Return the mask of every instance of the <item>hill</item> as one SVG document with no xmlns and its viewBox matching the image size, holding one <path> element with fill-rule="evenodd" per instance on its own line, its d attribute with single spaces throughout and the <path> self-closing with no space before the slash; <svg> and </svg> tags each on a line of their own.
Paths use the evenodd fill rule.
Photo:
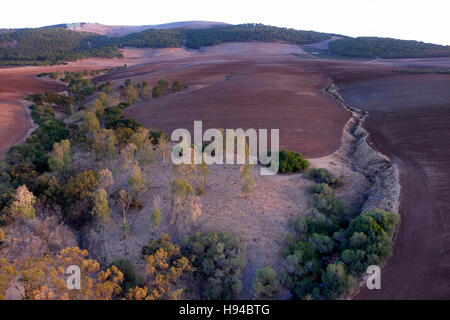
<svg viewBox="0 0 450 320">
<path fill-rule="evenodd" d="M 281 42 L 298 45 L 313 44 L 333 39 L 336 35 L 311 31 L 282 28 L 260 24 L 251 24 L 229 25 L 218 22 L 196 21 L 186 21 L 158 25 L 136 26 L 109 26 L 98 24 L 81 23 L 63 24 L 34 29 L 0 29 L 0 65 L 38 65 L 59 64 L 79 59 L 93 56 L 110 58 L 120 56 L 119 48 L 127 47 L 146 48 L 168 48 L 185 47 L 191 49 L 196 49 L 228 42 L 248 42 L 252 41 L 273 42 Z M 356 38 L 345 37 L 327 42 L 327 52 L 346 57 L 375 58 L 406 58 L 429 57 L 443 57 L 450 56 L 450 46 L 444 46 L 414 41 L 410 41 L 387 38 L 365 37 Z"/>
<path fill-rule="evenodd" d="M 402 40 L 389 38 L 367 37 L 361 37 L 357 38 L 345 38 L 330 42 L 329 44 L 329 48 L 332 53 L 338 54 L 344 56 L 366 58 L 382 58 L 386 59 L 393 58 L 410 58 L 433 57 L 443 57 L 450 56 L 450 46 L 445 46 L 409 40 Z"/>
<path fill-rule="evenodd" d="M 112 43 L 108 37 L 91 33 L 82 33 L 56 27 L 50 28 L 28 29 L 21 29 L 0 33 L 0 65 L 38 65 L 57 64 L 93 56 L 104 57 L 115 57 L 121 54 Z"/>
<path fill-rule="evenodd" d="M 149 47 L 154 47 L 158 48 L 169 47 L 179 47 L 183 45 L 192 49 L 198 49 L 201 47 L 215 45 L 226 42 L 238 42 L 261 41 L 267 42 L 282 41 L 293 44 L 309 44 L 331 38 L 330 34 L 276 27 L 259 24 L 242 24 L 229 26 L 200 29 L 179 28 L 168 30 L 157 30 L 151 29 L 138 33 L 133 34 L 117 39 L 118 46 Z"/>
<path fill-rule="evenodd" d="M 220 22 L 198 21 L 183 21 L 181 22 L 175 22 L 162 24 L 150 25 L 141 25 L 137 26 L 123 25 L 106 25 L 95 23 L 89 23 L 67 24 L 67 28 L 71 30 L 82 32 L 90 32 L 103 35 L 106 35 L 110 37 L 118 37 L 128 35 L 128 34 L 140 32 L 149 29 L 154 29 L 159 30 L 163 29 L 186 28 L 200 29 L 201 28 L 207 28 L 219 26 L 225 26 L 229 24 Z"/>
</svg>

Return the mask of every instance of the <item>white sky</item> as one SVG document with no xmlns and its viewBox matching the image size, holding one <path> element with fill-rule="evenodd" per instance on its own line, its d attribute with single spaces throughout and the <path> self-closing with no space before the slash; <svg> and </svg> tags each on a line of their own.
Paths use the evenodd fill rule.
<svg viewBox="0 0 450 320">
<path fill-rule="evenodd" d="M 116 25 L 143 25 L 192 20 L 201 20 L 227 22 L 232 24 L 257 22 L 276 26 L 343 34 L 351 36 L 380 36 L 419 40 L 429 42 L 450 45 L 450 0 L 380 0 L 376 1 L 356 0 L 299 0 L 289 1 L 285 0 L 259 1 L 237 0 L 161 0 L 157 1 L 149 0 L 58 0 L 0 0 L 0 28 L 37 27 L 62 23 L 81 22 L 93 22 Z"/>
</svg>

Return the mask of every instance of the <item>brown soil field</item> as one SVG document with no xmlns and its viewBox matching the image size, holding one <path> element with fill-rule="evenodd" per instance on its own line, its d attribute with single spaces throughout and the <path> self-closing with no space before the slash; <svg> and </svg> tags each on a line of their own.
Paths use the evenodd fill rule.
<svg viewBox="0 0 450 320">
<path fill-rule="evenodd" d="M 185 128 L 193 131 L 193 120 L 203 120 L 203 129 L 212 128 L 255 128 L 280 129 L 280 147 L 295 150 L 309 157 L 316 157 L 330 154 L 339 147 L 342 134 L 342 129 L 350 114 L 332 98 L 322 91 L 329 81 L 324 75 L 309 69 L 304 61 L 287 54 L 291 50 L 281 46 L 277 50 L 267 51 L 265 46 L 259 46 L 260 54 L 251 58 L 246 51 L 250 50 L 246 46 L 242 55 L 231 55 L 232 47 L 227 45 L 219 49 L 220 55 L 209 53 L 191 57 L 134 66 L 99 77 L 98 80 L 115 80 L 117 86 L 128 78 L 139 82 L 145 80 L 153 84 L 160 78 L 166 78 L 170 81 L 179 80 L 188 88 L 178 93 L 167 95 L 155 100 L 141 102 L 127 109 L 126 115 L 137 119 L 148 127 L 171 133 L 175 128 Z"/>
<path fill-rule="evenodd" d="M 40 73 L 58 71 L 62 72 L 69 71 L 92 70 L 120 66 L 124 64 L 131 65 L 149 61 L 149 50 L 141 49 L 139 54 L 134 50 L 123 50 L 124 57 L 119 59 L 108 59 L 92 58 L 70 63 L 68 65 L 50 66 L 3 67 L 0 67 L 0 156 L 2 156 L 8 151 L 10 147 L 24 139 L 32 126 L 26 109 L 22 104 L 22 100 L 29 94 L 51 91 L 58 92 L 64 90 L 64 84 L 58 81 L 51 81 L 37 78 L 36 75 Z"/>
<path fill-rule="evenodd" d="M 368 65 L 359 67 L 359 71 L 341 68 L 329 70 L 345 100 L 352 105 L 368 110 L 370 115 L 365 125 L 370 134 L 369 140 L 375 148 L 388 156 L 398 165 L 400 170 L 401 194 L 400 210 L 402 221 L 396 233 L 393 256 L 384 267 L 382 274 L 382 290 L 363 290 L 357 297 L 361 299 L 448 299 L 450 295 L 450 280 L 448 276 L 450 269 L 450 217 L 448 213 L 450 209 L 450 167 L 448 163 L 450 153 L 450 75 L 394 74 L 388 70 L 406 66 L 415 68 L 424 68 L 449 66 L 450 60 L 440 59 L 433 61 L 429 59 L 422 62 L 418 60 L 411 61 L 385 62 L 389 68 L 376 68 Z"/>
<path fill-rule="evenodd" d="M 0 156 L 8 151 L 10 147 L 23 139 L 27 134 L 32 125 L 26 110 L 21 102 L 24 97 L 31 93 L 49 91 L 63 91 L 64 85 L 53 82 L 40 80 L 34 76 L 36 75 L 25 68 L 1 68 L 0 72 Z"/>
</svg>

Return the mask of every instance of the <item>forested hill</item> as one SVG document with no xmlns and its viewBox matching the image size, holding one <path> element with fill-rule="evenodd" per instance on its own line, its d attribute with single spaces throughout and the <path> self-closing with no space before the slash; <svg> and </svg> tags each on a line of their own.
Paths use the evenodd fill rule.
<svg viewBox="0 0 450 320">
<path fill-rule="evenodd" d="M 82 33 L 69 30 L 62 28 L 57 27 L 53 28 L 22 29 L 0 32 L 0 65 L 38 65 L 57 64 L 93 56 L 104 57 L 112 57 L 119 56 L 120 53 L 109 37 L 88 33 Z"/>
<path fill-rule="evenodd" d="M 25 29 L 0 32 L 0 65 L 55 64 L 92 56 L 111 57 L 119 55 L 117 48 L 126 46 L 158 48 L 177 47 L 185 46 L 192 49 L 234 41 L 243 42 L 255 40 L 260 41 L 283 41 L 295 44 L 306 44 L 316 42 L 330 38 L 330 34 L 274 27 L 257 24 L 244 24 L 232 26 L 213 27 L 201 29 L 185 28 L 163 29 L 150 29 L 120 37 L 112 38 L 97 34 L 73 31 L 59 26 L 34 29 Z"/>
<path fill-rule="evenodd" d="M 198 49 L 204 46 L 211 46 L 226 42 L 271 41 L 283 41 L 294 44 L 308 44 L 325 40 L 331 38 L 330 34 L 316 32 L 274 27 L 260 24 L 243 24 L 239 25 L 207 28 L 203 29 L 193 29 L 183 28 L 167 30 L 159 30 L 151 29 L 125 36 L 116 40 L 119 46 L 152 47 L 179 47 L 183 45 L 192 49 Z"/>
<path fill-rule="evenodd" d="M 127 46 L 144 48 L 145 47 L 156 48 L 179 47 L 184 46 L 191 49 L 198 49 L 202 47 L 215 45 L 227 42 L 270 41 L 280 41 L 300 45 L 314 43 L 331 38 L 332 34 L 275 27 L 258 24 L 243 24 L 237 25 L 215 26 L 201 29 L 189 28 L 159 29 L 150 29 L 120 37 L 111 37 L 92 33 L 72 31 L 64 27 L 56 26 L 33 29 L 20 29 L 14 30 L 0 29 L 0 65 L 35 65 L 58 64 L 83 58 L 95 56 L 100 57 L 115 57 L 120 55 L 118 48 Z M 377 57 L 384 58 L 439 57 L 450 56 L 450 47 L 411 41 L 382 38 L 371 38 L 367 37 L 355 38 L 346 37 L 329 43 L 329 50 L 335 54 L 352 57 L 373 58 Z"/>
<path fill-rule="evenodd" d="M 329 47 L 331 52 L 342 56 L 368 58 L 383 58 L 387 59 L 392 58 L 410 58 L 433 57 L 443 57 L 450 56 L 450 46 L 444 46 L 416 41 L 406 40 L 401 40 L 389 38 L 367 37 L 360 37 L 358 38 L 345 38 L 330 42 Z"/>
</svg>

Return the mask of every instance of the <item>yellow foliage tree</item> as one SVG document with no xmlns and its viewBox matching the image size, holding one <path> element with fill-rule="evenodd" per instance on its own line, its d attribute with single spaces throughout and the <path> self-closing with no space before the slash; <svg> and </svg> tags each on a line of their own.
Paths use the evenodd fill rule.
<svg viewBox="0 0 450 320">
<path fill-rule="evenodd" d="M 121 292 L 121 288 L 120 284 L 123 280 L 123 275 L 121 271 L 113 266 L 105 270 L 100 270 L 100 265 L 96 260 L 88 259 L 88 252 L 77 247 L 69 247 L 62 250 L 53 258 L 47 255 L 43 258 L 28 258 L 23 265 L 20 272 L 20 279 L 24 286 L 23 294 L 25 299 L 38 300 L 63 300 L 67 299 L 74 300 L 108 300 Z M 67 268 L 73 265 L 80 267 L 80 289 L 69 289 L 66 282 L 67 277 L 66 272 Z"/>
</svg>

